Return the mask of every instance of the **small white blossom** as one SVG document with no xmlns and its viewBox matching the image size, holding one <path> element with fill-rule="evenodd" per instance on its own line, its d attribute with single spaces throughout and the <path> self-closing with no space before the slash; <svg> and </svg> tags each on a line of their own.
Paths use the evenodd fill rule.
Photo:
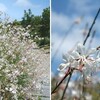
<svg viewBox="0 0 100 100">
<path fill-rule="evenodd" d="M 87 75 L 91 75 L 92 72 L 95 71 L 97 65 L 98 63 L 98 68 L 100 68 L 100 57 L 97 58 L 95 57 L 97 50 L 96 48 L 91 48 L 93 49 L 86 50 L 85 46 L 79 43 L 78 43 L 77 47 L 71 52 L 68 53 L 64 55 L 63 56 L 64 63 L 61 63 L 58 69 L 58 71 L 63 71 L 64 72 L 68 67 L 75 68 L 80 69 L 78 70 L 85 71 L 83 72 Z"/>
<path fill-rule="evenodd" d="M 61 63 L 58 69 L 58 71 L 62 71 L 66 69 L 66 67 L 69 67 L 70 65 L 70 63 L 65 63 L 67 64 L 62 63 L 62 65 Z"/>
</svg>

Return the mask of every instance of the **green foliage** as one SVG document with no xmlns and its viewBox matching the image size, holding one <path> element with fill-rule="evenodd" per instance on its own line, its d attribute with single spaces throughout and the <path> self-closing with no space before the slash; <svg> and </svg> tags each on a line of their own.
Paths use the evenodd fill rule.
<svg viewBox="0 0 100 100">
<path fill-rule="evenodd" d="M 50 42 L 49 38 L 45 37 L 46 38 L 41 38 L 40 40 L 36 39 L 35 42 L 41 47 L 45 46 L 45 45 L 49 46 Z"/>
<path fill-rule="evenodd" d="M 25 100 L 24 95 L 22 95 L 20 94 L 18 98 L 18 100 Z"/>
<path fill-rule="evenodd" d="M 22 75 L 18 76 L 18 80 L 17 84 L 22 86 L 23 88 L 28 82 L 28 77 L 27 73 L 23 73 Z"/>
<path fill-rule="evenodd" d="M 33 20 L 34 24 L 33 22 L 30 29 L 30 34 L 32 38 L 33 40 L 35 36 L 39 34 L 38 33 L 40 25 L 41 20 L 41 16 L 34 16 Z"/>
<path fill-rule="evenodd" d="M 41 23 L 40 32 L 40 36 L 43 37 L 50 37 L 50 8 L 47 8 L 43 10 Z"/>
<path fill-rule="evenodd" d="M 40 96 L 39 95 L 38 100 L 42 100 Z"/>
<path fill-rule="evenodd" d="M 28 26 L 28 25 L 32 25 L 33 24 L 33 20 L 34 16 L 29 8 L 28 13 L 25 9 L 24 12 L 24 17 L 22 19 L 21 24 L 24 28 Z"/>
<path fill-rule="evenodd" d="M 92 95 L 92 99 L 95 100 L 100 100 L 99 98 L 100 96 L 100 83 L 95 84 L 93 87 L 87 88 L 85 88 L 85 92 L 86 92 Z"/>
<path fill-rule="evenodd" d="M 29 11 L 24 10 L 24 15 L 22 19 L 21 24 L 25 29 L 26 27 L 27 29 L 28 25 L 30 25 L 29 30 L 30 30 L 30 34 L 31 38 L 35 41 L 38 41 L 36 42 L 39 46 L 48 45 L 50 44 L 50 8 L 45 8 L 47 9 L 44 9 L 41 16 L 34 16 L 31 11 L 31 9 L 27 10 Z M 38 37 L 36 40 L 35 37 Z"/>
<path fill-rule="evenodd" d="M 13 25 L 17 25 L 15 26 L 20 25 L 21 25 L 21 22 L 16 20 L 16 18 L 13 22 Z"/>
</svg>

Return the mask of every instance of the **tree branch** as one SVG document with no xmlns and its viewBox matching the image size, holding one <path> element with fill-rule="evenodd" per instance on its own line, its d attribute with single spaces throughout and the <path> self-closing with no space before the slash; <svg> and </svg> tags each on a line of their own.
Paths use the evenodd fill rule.
<svg viewBox="0 0 100 100">
<path fill-rule="evenodd" d="M 65 75 L 55 88 L 53 90 L 51 93 L 51 94 L 55 93 L 56 89 L 58 88 L 68 75 L 69 75 L 75 70 L 79 70 L 77 71 L 81 72 L 79 69 L 75 68 L 70 68 L 69 66 L 69 68 Z"/>
<path fill-rule="evenodd" d="M 72 70 L 69 77 L 66 85 L 62 96 L 61 100 L 63 100 L 66 90 L 68 87 L 69 82 L 71 78 L 73 71 L 74 70 Z"/>
<path fill-rule="evenodd" d="M 55 93 L 56 90 L 64 80 L 71 72 L 70 70 L 70 66 L 66 74 L 63 78 L 54 89 L 51 94 Z"/>
<path fill-rule="evenodd" d="M 100 12 L 100 7 L 94 19 L 92 24 L 86 37 L 83 43 L 84 46 L 86 42 L 90 35 L 92 29 L 98 16 Z"/>
</svg>

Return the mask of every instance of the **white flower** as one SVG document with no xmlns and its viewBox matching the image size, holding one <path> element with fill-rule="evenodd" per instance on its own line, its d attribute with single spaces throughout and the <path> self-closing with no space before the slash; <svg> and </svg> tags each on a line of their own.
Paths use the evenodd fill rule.
<svg viewBox="0 0 100 100">
<path fill-rule="evenodd" d="M 62 65 L 61 63 L 58 69 L 58 71 L 63 71 L 68 67 L 70 66 L 70 63 L 65 63 L 67 64 L 62 63 Z"/>
<path fill-rule="evenodd" d="M 8 55 L 12 55 L 13 53 L 10 49 L 7 53 Z"/>
<path fill-rule="evenodd" d="M 11 88 L 8 90 L 14 94 L 16 94 L 17 91 L 16 88 L 9 87 Z"/>
<path fill-rule="evenodd" d="M 96 48 L 91 48 L 90 50 L 86 50 L 85 46 L 79 43 L 78 43 L 76 51 L 81 55 L 89 56 L 90 54 L 94 54 L 96 52 Z"/>
<path fill-rule="evenodd" d="M 78 96 L 79 95 L 77 90 L 72 90 L 72 96 Z"/>
<path fill-rule="evenodd" d="M 26 32 L 21 35 L 25 36 L 27 36 L 31 35 L 27 32 Z"/>
<path fill-rule="evenodd" d="M 65 74 L 64 72 L 61 72 L 57 75 L 60 75 L 58 76 L 62 78 L 66 75 Z"/>
<path fill-rule="evenodd" d="M 91 75 L 88 75 L 86 78 L 87 81 L 90 82 L 92 81 L 92 79 Z"/>
<path fill-rule="evenodd" d="M 26 57 L 22 57 L 21 61 L 23 62 L 27 62 L 27 58 Z"/>
<path fill-rule="evenodd" d="M 0 36 L 0 39 L 6 39 L 8 37 L 4 34 L 3 36 Z"/>
<path fill-rule="evenodd" d="M 73 62 L 74 58 L 73 56 L 67 53 L 63 55 L 63 59 L 66 63 L 71 62 Z"/>
<path fill-rule="evenodd" d="M 78 43 L 77 47 L 71 52 L 68 53 L 64 55 L 63 56 L 64 63 L 61 63 L 58 69 L 59 71 L 63 71 L 64 73 L 64 69 L 65 71 L 68 67 L 75 68 L 76 68 L 80 70 L 83 70 L 86 75 L 88 74 L 89 75 L 95 70 L 97 65 L 98 65 L 100 69 L 100 57 L 97 58 L 95 57 L 97 49 L 95 48 L 91 48 L 93 49 L 86 50 L 85 46 L 79 43 Z"/>
<path fill-rule="evenodd" d="M 85 97 L 86 99 L 87 100 L 92 100 L 92 95 L 91 95 L 87 93 Z"/>
<path fill-rule="evenodd" d="M 95 61 L 100 63 L 100 58 L 96 59 L 97 60 Z"/>
</svg>

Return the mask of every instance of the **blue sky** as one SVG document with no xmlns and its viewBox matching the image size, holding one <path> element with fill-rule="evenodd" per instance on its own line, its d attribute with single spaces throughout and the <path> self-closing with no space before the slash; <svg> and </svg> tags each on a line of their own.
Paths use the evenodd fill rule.
<svg viewBox="0 0 100 100">
<path fill-rule="evenodd" d="M 30 8 L 32 11 L 34 15 L 41 15 L 42 12 L 44 8 L 49 7 L 50 3 L 49 4 L 49 0 L 0 0 L 0 11 L 6 12 L 11 18 L 13 20 L 14 19 L 18 19 L 19 21 L 22 17 L 24 13 L 24 10 L 26 10 Z"/>
<path fill-rule="evenodd" d="M 51 64 L 52 68 L 51 68 L 53 73 L 58 73 L 57 68 L 62 61 L 62 55 L 73 48 L 77 42 L 79 42 L 83 43 L 84 38 L 83 33 L 85 31 L 85 27 L 88 22 L 88 26 L 86 30 L 87 33 L 90 26 L 93 21 L 95 16 L 100 6 L 100 0 L 94 0 L 96 1 L 90 0 L 52 0 L 51 5 L 51 10 L 52 8 L 51 15 L 51 41 L 52 46 L 51 51 L 52 62 Z M 92 43 L 92 46 L 90 47 L 96 47 L 100 45 L 100 13 L 97 20 L 96 19 L 96 24 L 95 24 L 93 29 L 92 32 L 95 30 L 96 30 L 96 33 Z M 90 40 L 90 39 L 91 38 L 89 38 L 86 44 L 87 48 Z M 64 37 L 66 37 L 62 44 L 60 45 L 61 42 Z M 54 54 L 55 56 L 55 51 L 56 52 L 57 52 L 55 57 Z M 57 50 L 58 48 L 58 52 Z"/>
</svg>

